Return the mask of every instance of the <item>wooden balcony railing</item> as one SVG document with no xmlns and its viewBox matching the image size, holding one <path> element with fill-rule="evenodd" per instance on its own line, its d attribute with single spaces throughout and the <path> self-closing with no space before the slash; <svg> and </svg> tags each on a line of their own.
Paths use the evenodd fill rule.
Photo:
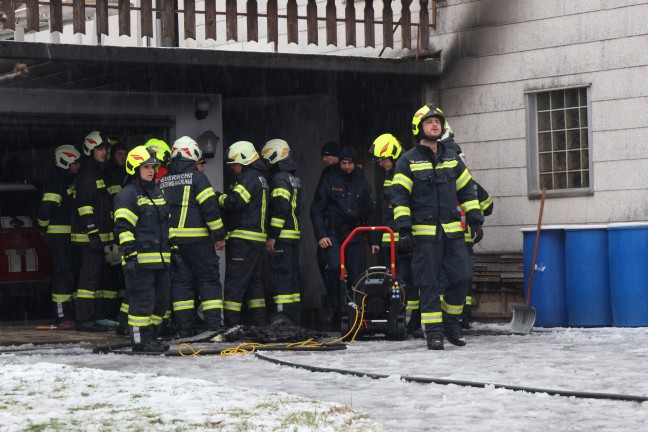
<svg viewBox="0 0 648 432">
<path fill-rule="evenodd" d="M 306 15 L 299 15 L 297 0 L 281 1 L 281 10 L 278 0 L 267 0 L 265 6 L 266 13 L 259 13 L 259 2 L 255 0 L 245 0 L 245 12 L 237 11 L 237 0 L 186 0 L 182 2 L 183 9 L 178 8 L 178 0 L 140 0 L 133 4 L 128 0 L 0 0 L 0 10 L 6 14 L 6 20 L 1 24 L 5 30 L 16 30 L 16 9 L 22 7 L 21 14 L 26 15 L 25 32 L 36 32 L 49 29 L 50 32 L 63 32 L 64 22 L 70 22 L 64 18 L 64 7 L 68 16 L 71 8 L 71 22 L 74 33 L 86 34 L 87 15 L 94 16 L 97 36 L 109 35 L 108 15 L 118 15 L 119 35 L 132 36 L 131 11 L 138 11 L 140 20 L 138 34 L 142 37 L 153 37 L 155 19 L 161 19 L 161 38 L 177 42 L 178 20 L 183 19 L 184 39 L 196 39 L 196 16 L 204 15 L 204 38 L 217 40 L 217 22 L 222 26 L 224 16 L 226 40 L 239 41 L 238 22 L 241 16 L 245 16 L 247 41 L 259 41 L 259 20 L 266 20 L 267 42 L 275 42 L 275 50 L 278 45 L 280 32 L 279 23 L 286 24 L 285 33 L 288 43 L 300 44 L 299 22 L 306 21 L 305 43 L 317 45 L 324 42 L 319 40 L 319 24 L 324 21 L 326 32 L 326 45 L 343 46 L 357 46 L 356 30 L 359 24 L 364 30 L 364 47 L 376 47 L 376 29 L 382 30 L 382 47 L 394 48 L 394 35 L 400 28 L 402 48 L 412 49 L 413 34 L 419 51 L 429 51 L 430 28 L 435 28 L 436 14 L 436 0 L 419 0 L 418 20 L 412 18 L 412 0 L 394 1 L 390 0 L 357 2 L 353 0 L 339 1 L 332 0 L 320 1 L 320 9 L 316 0 L 307 0 L 305 7 Z M 338 26 L 344 26 L 345 45 L 340 45 L 338 39 Z M 364 3 L 362 18 L 356 16 L 356 3 Z M 374 3 L 382 7 L 381 20 L 375 18 Z M 393 3 L 398 3 L 400 13 L 395 16 Z M 338 17 L 338 9 L 343 9 L 344 18 Z M 44 26 L 42 22 L 43 16 L 47 17 Z M 197 9 L 197 4 L 204 9 Z"/>
</svg>

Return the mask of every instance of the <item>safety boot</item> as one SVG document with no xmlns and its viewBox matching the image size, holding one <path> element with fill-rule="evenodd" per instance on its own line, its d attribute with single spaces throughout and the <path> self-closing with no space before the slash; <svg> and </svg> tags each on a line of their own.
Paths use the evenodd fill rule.
<svg viewBox="0 0 648 432">
<path fill-rule="evenodd" d="M 461 325 L 462 329 L 469 329 L 470 327 L 471 306 L 469 305 L 465 305 L 461 316 Z"/>
<path fill-rule="evenodd" d="M 428 350 L 444 350 L 443 337 L 443 335 L 438 333 L 431 333 L 427 334 L 427 346 Z"/>
<path fill-rule="evenodd" d="M 460 323 L 458 322 L 448 323 L 450 322 L 444 322 L 444 332 L 445 336 L 450 343 L 457 346 L 465 346 L 466 342 L 462 335 Z"/>
<path fill-rule="evenodd" d="M 143 341 L 142 343 L 132 345 L 132 352 L 145 352 L 162 353 L 166 352 L 169 348 L 169 344 L 161 344 L 154 340 L 147 341 Z"/>
</svg>

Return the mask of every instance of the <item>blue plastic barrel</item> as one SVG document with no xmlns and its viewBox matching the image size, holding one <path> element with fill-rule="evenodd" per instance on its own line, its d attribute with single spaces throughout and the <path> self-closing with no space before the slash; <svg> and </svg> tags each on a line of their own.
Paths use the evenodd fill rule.
<svg viewBox="0 0 648 432">
<path fill-rule="evenodd" d="M 613 325 L 621 327 L 633 327 L 648 326 L 648 222 L 610 224 L 608 228 L 608 245 L 610 268 L 610 293 Z"/>
<path fill-rule="evenodd" d="M 610 286 L 608 252 L 608 233 L 606 225 L 566 226 L 565 233 L 566 292 L 566 301 L 568 322 L 569 326 L 589 327 L 608 326 L 612 324 L 612 315 L 610 303 Z"/>
<path fill-rule="evenodd" d="M 561 327 L 567 325 L 567 316 L 565 286 L 565 240 L 564 226 L 542 226 L 536 260 L 536 269 L 534 275 L 530 305 L 536 309 L 535 327 Z M 525 290 L 525 295 L 527 294 L 536 235 L 536 228 L 523 228 L 523 255 Z"/>
</svg>

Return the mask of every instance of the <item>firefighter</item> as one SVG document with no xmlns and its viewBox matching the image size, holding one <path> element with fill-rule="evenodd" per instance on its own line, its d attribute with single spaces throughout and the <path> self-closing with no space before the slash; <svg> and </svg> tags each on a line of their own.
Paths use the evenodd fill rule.
<svg viewBox="0 0 648 432">
<path fill-rule="evenodd" d="M 73 204 L 74 186 L 74 178 L 80 167 L 78 160 L 80 156 L 79 152 L 73 145 L 61 145 L 54 150 L 55 173 L 48 178 L 38 212 L 38 222 L 41 229 L 45 234 L 45 239 L 51 252 L 53 262 L 52 297 L 56 320 L 56 328 L 60 330 L 75 330 L 73 295 L 76 281 L 78 257 L 78 250 L 71 243 L 71 212 Z"/>
<path fill-rule="evenodd" d="M 226 268 L 224 298 L 225 322 L 226 326 L 239 325 L 243 304 L 245 300 L 250 324 L 256 326 L 266 325 L 266 317 L 264 292 L 261 282 L 261 266 L 267 238 L 267 205 L 269 198 L 269 186 L 263 174 L 266 168 L 251 142 L 245 141 L 237 141 L 229 147 L 227 153 L 227 161 L 236 177 L 236 181 L 231 185 L 227 194 L 222 194 L 219 198 L 219 203 L 225 212 L 228 223 L 228 240 L 226 252 Z"/>
<path fill-rule="evenodd" d="M 331 330 L 337 326 L 344 297 L 347 293 L 341 293 L 340 280 L 340 246 L 352 231 L 358 226 L 374 225 L 375 214 L 369 185 L 356 164 L 358 153 L 351 147 L 344 147 L 340 152 L 338 164 L 322 177 L 311 206 L 311 215 L 315 235 L 319 246 L 325 253 L 327 265 L 326 282 L 328 307 L 326 315 L 327 323 Z M 346 247 L 345 255 L 348 286 L 349 290 L 364 270 L 364 235 L 356 235 Z M 369 236 L 372 254 L 379 251 L 379 238 L 375 233 Z"/>
<path fill-rule="evenodd" d="M 277 312 L 284 312 L 292 318 L 295 323 L 299 324 L 300 318 L 299 256 L 298 251 L 298 245 L 301 233 L 299 220 L 301 208 L 301 197 L 302 187 L 300 178 L 296 176 L 297 165 L 293 159 L 287 142 L 281 139 L 272 139 L 267 142 L 261 151 L 261 155 L 268 163 L 270 167 L 270 196 L 268 238 L 265 245 L 270 255 L 270 270 L 273 289 L 273 298 Z"/>
<path fill-rule="evenodd" d="M 471 228 L 475 239 L 481 236 L 483 219 L 470 173 L 461 159 L 455 152 L 449 151 L 438 141 L 444 134 L 445 116 L 433 104 L 426 104 L 415 113 L 412 120 L 412 129 L 417 144 L 397 161 L 394 177 L 391 188 L 395 222 L 399 230 L 399 246 L 403 252 L 413 251 L 412 267 L 415 287 L 420 293 L 421 320 L 425 328 L 428 350 L 443 350 L 444 335 L 450 343 L 459 346 L 466 345 L 461 335 L 460 318 L 470 284 L 472 261 L 465 244 L 460 215 L 456 208 L 457 201 L 466 214 L 467 223 Z M 442 267 L 448 277 L 449 285 L 442 300 L 439 280 Z"/>
<path fill-rule="evenodd" d="M 339 153 L 340 149 L 338 143 L 334 141 L 329 141 L 324 144 L 321 149 L 321 154 L 322 160 L 325 166 L 321 173 L 316 190 L 318 190 L 323 177 L 335 167 L 339 162 Z M 326 285 L 326 269 L 327 265 L 326 260 L 326 254 L 324 253 L 324 249 L 320 248 L 318 243 L 316 250 L 316 257 L 321 277 L 324 284 Z M 313 222 L 313 207 L 311 207 L 310 212 L 311 222 Z"/>
<path fill-rule="evenodd" d="M 154 178 L 156 169 L 159 163 L 154 150 L 138 145 L 128 153 L 126 160 L 126 171 L 131 177 L 131 182 L 116 195 L 114 202 L 114 211 L 115 234 L 119 241 L 123 257 L 123 268 L 129 299 L 128 322 L 131 344 L 133 352 L 164 352 L 169 348 L 168 344 L 159 341 L 157 337 L 158 330 L 168 306 L 170 295 L 169 267 L 171 260 L 171 246 L 169 240 L 169 210 L 164 197 Z"/>
<path fill-rule="evenodd" d="M 75 202 L 72 221 L 72 242 L 81 247 L 81 259 L 76 300 L 76 308 L 77 330 L 91 332 L 108 331 L 106 327 L 95 322 L 103 312 L 101 302 L 105 261 L 104 247 L 113 243 L 112 198 L 109 192 L 105 165 L 109 142 L 107 137 L 102 132 L 94 131 L 85 137 L 83 146 L 84 156 L 79 171 L 75 179 Z"/>
<path fill-rule="evenodd" d="M 174 268 L 171 273 L 171 295 L 173 314 L 180 337 L 189 337 L 195 335 L 196 310 L 195 299 L 199 297 L 207 330 L 216 332 L 222 328 L 222 288 L 217 261 L 216 250 L 222 250 L 225 246 L 225 232 L 216 195 L 207 177 L 196 168 L 196 162 L 202 158 L 202 153 L 195 140 L 187 136 L 183 136 L 175 141 L 172 150 L 172 157 L 168 174 L 163 177 L 159 183 L 170 209 L 171 221 L 172 243 L 177 246 L 178 252 L 173 254 Z"/>
<path fill-rule="evenodd" d="M 383 198 L 382 213 L 383 224 L 388 226 L 394 230 L 394 240 L 398 243 L 398 231 L 395 227 L 393 217 L 394 212 L 390 189 L 394 174 L 395 164 L 402 152 L 402 147 L 399 141 L 391 134 L 385 133 L 375 139 L 369 151 L 373 158 L 385 172 L 382 193 Z M 414 285 L 411 266 L 412 262 L 412 253 L 404 253 L 397 248 L 396 255 L 396 266 L 397 276 L 405 283 L 407 303 L 406 307 L 409 317 L 407 324 L 407 333 L 416 338 L 424 338 L 421 326 L 419 303 L 419 294 Z M 390 263 L 390 234 L 385 232 L 382 236 L 382 262 Z"/>
</svg>

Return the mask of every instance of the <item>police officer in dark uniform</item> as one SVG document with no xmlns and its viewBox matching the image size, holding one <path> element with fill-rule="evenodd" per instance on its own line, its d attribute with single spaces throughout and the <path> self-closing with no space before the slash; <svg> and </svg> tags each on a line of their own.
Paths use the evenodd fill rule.
<svg viewBox="0 0 648 432">
<path fill-rule="evenodd" d="M 195 299 L 198 294 L 202 305 L 203 315 L 208 330 L 216 331 L 222 328 L 222 313 L 223 309 L 222 290 L 217 262 L 216 250 L 222 250 L 225 246 L 225 232 L 216 195 L 207 177 L 197 169 L 196 164 L 202 157 L 202 152 L 195 141 L 186 135 L 175 141 L 172 150 L 172 160 L 168 174 L 163 177 L 159 183 L 170 209 L 172 244 L 177 245 L 178 252 L 173 254 L 174 267 L 171 273 L 172 304 L 175 321 L 180 337 L 194 336 L 195 330 Z"/>
<path fill-rule="evenodd" d="M 472 261 L 465 244 L 460 215 L 456 207 L 458 202 L 466 214 L 466 220 L 476 237 L 481 235 L 483 219 L 470 173 L 461 159 L 455 152 L 448 152 L 443 144 L 438 142 L 444 132 L 445 116 L 431 103 L 417 110 L 412 120 L 412 129 L 418 143 L 398 160 L 392 186 L 392 198 L 394 205 L 394 218 L 399 231 L 399 247 L 404 251 L 413 250 L 414 283 L 420 294 L 421 321 L 425 326 L 428 350 L 443 350 L 444 335 L 450 343 L 459 346 L 466 345 L 461 335 L 460 318 L 470 284 L 472 271 Z M 439 281 L 442 267 L 450 281 L 442 300 Z"/>
<path fill-rule="evenodd" d="M 54 153 L 55 171 L 53 175 L 49 176 L 38 212 L 38 222 L 41 229 L 45 234 L 45 238 L 51 252 L 53 263 L 52 296 L 56 319 L 56 328 L 60 330 L 75 330 L 73 295 L 76 281 L 78 257 L 78 251 L 71 243 L 71 215 L 74 191 L 74 178 L 80 167 L 78 160 L 81 154 L 73 145 L 63 145 L 56 148 Z"/>
<path fill-rule="evenodd" d="M 169 348 L 168 344 L 160 342 L 157 337 L 158 330 L 168 306 L 170 295 L 169 267 L 171 260 L 171 246 L 169 240 L 169 211 L 164 198 L 154 178 L 156 168 L 159 162 L 156 158 L 155 151 L 139 145 L 128 153 L 126 161 L 126 172 L 132 176 L 132 181 L 119 192 L 115 198 L 115 234 L 119 241 L 123 256 L 123 268 L 129 300 L 128 323 L 132 349 L 136 352 L 164 352 Z"/>
<path fill-rule="evenodd" d="M 388 226 L 394 230 L 394 240 L 398 243 L 398 231 L 395 226 L 393 204 L 391 198 L 391 187 L 395 169 L 395 164 L 402 152 L 402 147 L 399 141 L 391 134 L 385 133 L 376 138 L 369 151 L 373 158 L 385 171 L 385 176 L 382 191 L 382 214 L 383 224 Z M 406 308 L 408 317 L 407 328 L 407 333 L 417 338 L 424 338 L 421 326 L 419 303 L 419 294 L 414 285 L 412 271 L 412 253 L 404 253 L 397 248 L 396 253 L 396 270 L 398 277 L 406 284 Z M 388 232 L 382 234 L 381 262 L 390 263 L 391 238 Z"/>
<path fill-rule="evenodd" d="M 227 162 L 236 176 L 236 182 L 232 184 L 227 194 L 222 194 L 219 198 L 219 203 L 226 213 L 228 224 L 228 241 L 226 251 L 226 270 L 224 296 L 225 322 L 226 326 L 232 326 L 240 323 L 243 304 L 246 300 L 248 318 L 251 325 L 261 326 L 266 324 L 266 307 L 263 287 L 261 283 L 261 266 L 267 238 L 267 205 L 269 198 L 269 187 L 264 175 L 266 167 L 250 141 L 238 141 L 231 145 L 227 152 Z"/>
<path fill-rule="evenodd" d="M 273 298 L 277 312 L 284 312 L 292 318 L 295 323 L 300 323 L 300 305 L 299 262 L 298 245 L 301 234 L 299 218 L 301 210 L 301 197 L 302 187 L 300 178 L 296 176 L 297 165 L 291 156 L 290 149 L 286 141 L 277 138 L 267 141 L 260 154 L 268 163 L 270 167 L 270 196 L 268 238 L 265 245 L 270 255 L 270 270 L 273 294 Z"/>
<path fill-rule="evenodd" d="M 320 248 L 324 250 L 327 262 L 326 279 L 327 296 L 328 300 L 327 323 L 331 328 L 336 328 L 343 301 L 340 285 L 340 246 L 355 227 L 374 225 L 375 213 L 369 185 L 356 165 L 357 153 L 352 147 L 344 147 L 340 152 L 340 163 L 322 177 L 311 206 L 311 217 L 316 238 Z M 345 253 L 348 287 L 352 286 L 364 270 L 364 235 L 356 235 L 346 248 Z M 379 251 L 379 236 L 372 232 L 369 236 L 373 254 Z"/>
<path fill-rule="evenodd" d="M 75 180 L 75 209 L 72 221 L 72 242 L 81 247 L 81 264 L 79 274 L 76 303 L 77 330 L 81 331 L 96 332 L 107 331 L 107 327 L 94 322 L 103 315 L 101 299 L 103 283 L 102 276 L 105 264 L 104 247 L 114 243 L 112 215 L 112 197 L 108 190 L 108 184 L 105 168 L 106 157 L 109 145 L 108 139 L 102 132 L 94 131 L 85 137 L 83 147 L 85 156 Z"/>
</svg>

